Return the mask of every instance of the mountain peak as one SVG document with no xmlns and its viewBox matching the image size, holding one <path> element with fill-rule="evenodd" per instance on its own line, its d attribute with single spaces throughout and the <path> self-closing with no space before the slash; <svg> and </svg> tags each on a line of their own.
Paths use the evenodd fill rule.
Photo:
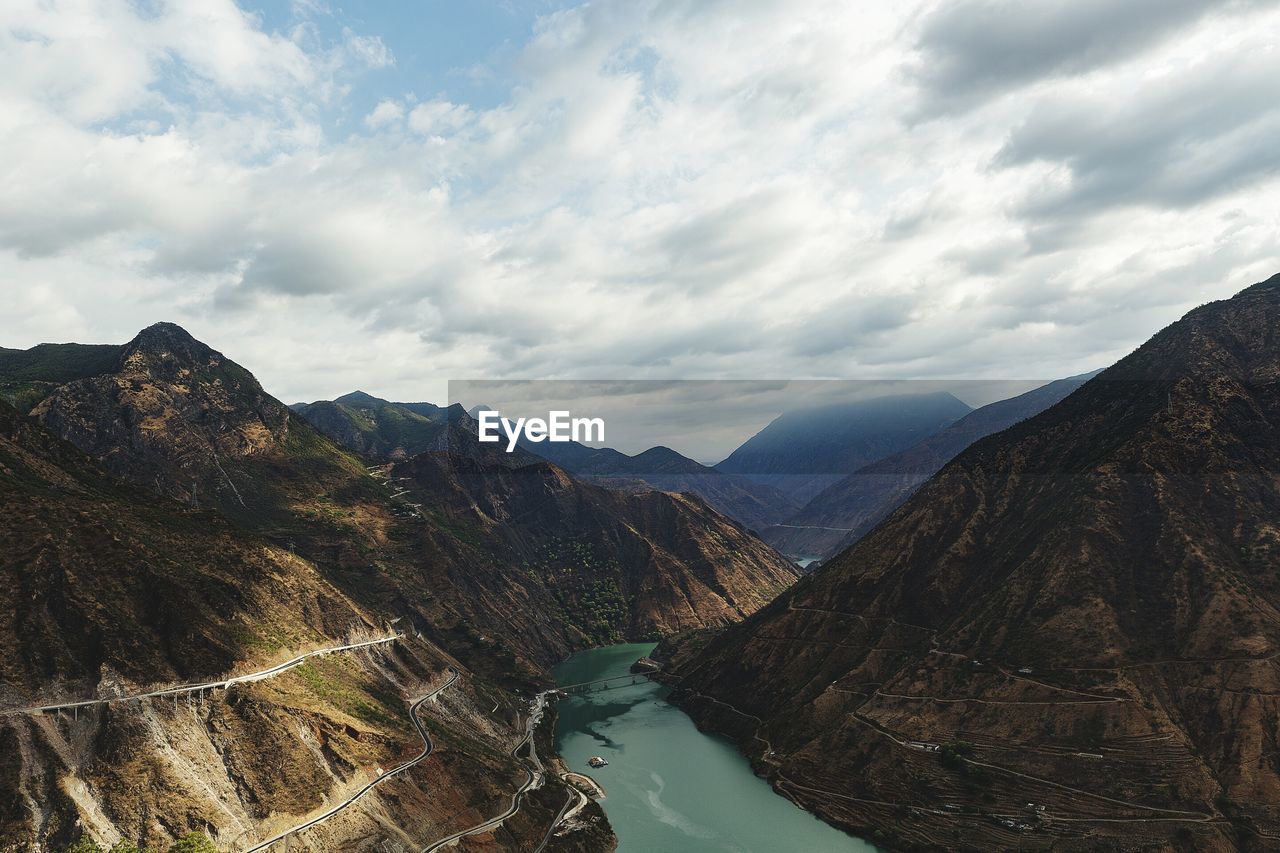
<svg viewBox="0 0 1280 853">
<path fill-rule="evenodd" d="M 177 324 L 169 322 L 157 322 L 143 329 L 135 338 L 135 342 L 164 341 L 188 345 L 199 342 L 184 328 Z"/>
<path fill-rule="evenodd" d="M 181 326 L 168 322 L 159 322 L 147 327 L 141 331 L 125 346 L 122 357 L 124 362 L 137 352 L 152 355 L 170 354 L 180 361 L 202 362 L 214 358 L 221 358 L 220 354 L 194 337 Z"/>
<path fill-rule="evenodd" d="M 386 403 L 386 401 L 374 396 L 360 390 L 356 390 L 336 398 L 333 402 L 343 405 L 367 407 Z"/>
</svg>

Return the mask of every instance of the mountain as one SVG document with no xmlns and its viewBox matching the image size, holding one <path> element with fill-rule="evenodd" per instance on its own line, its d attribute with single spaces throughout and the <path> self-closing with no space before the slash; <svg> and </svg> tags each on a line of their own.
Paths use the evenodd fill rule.
<svg viewBox="0 0 1280 853">
<path fill-rule="evenodd" d="M 717 510 L 757 531 L 793 514 L 800 506 L 775 488 L 716 471 L 665 447 L 655 447 L 633 457 L 610 448 L 595 448 L 576 442 L 530 442 L 522 439 L 509 464 L 528 464 L 540 458 L 555 463 L 577 477 L 623 491 L 654 490 L 695 493 Z M 444 450 L 447 443 L 455 452 L 463 452 L 465 434 L 477 432 L 476 417 L 483 406 L 476 406 L 469 412 L 456 404 L 446 409 L 427 403 L 391 403 L 359 391 L 333 400 L 291 406 L 316 429 L 345 448 L 373 460 L 401 460 L 429 450 Z M 446 430 L 449 423 L 461 429 Z"/>
<path fill-rule="evenodd" d="M 1060 401 L 1094 374 L 1088 374 L 1052 382 L 1012 398 L 995 402 L 974 410 L 949 426 L 906 449 L 863 467 L 821 492 L 785 523 L 764 529 L 762 535 L 767 542 L 787 554 L 816 556 L 825 559 L 851 545 L 911 495 L 917 487 L 973 442 L 1041 412 Z"/>
<path fill-rule="evenodd" d="M 556 463 L 581 479 L 624 491 L 642 491 L 653 489 L 669 492 L 695 494 L 716 510 L 757 531 L 788 517 L 799 509 L 799 505 L 776 488 L 705 466 L 667 447 L 657 446 L 633 456 L 608 448 L 594 448 L 575 442 L 523 442 L 521 446 L 526 450 Z"/>
<path fill-rule="evenodd" d="M 676 698 L 704 724 L 733 734 L 777 789 L 830 821 L 903 849 L 1273 850 L 1280 835 L 1280 766 L 1276 761 L 1276 732 L 1280 730 L 1280 580 L 1274 571 L 1280 556 L 1280 279 L 1279 275 L 1228 300 L 1199 307 L 1045 412 L 968 447 L 870 533 L 738 627 L 675 651 Z"/>
<path fill-rule="evenodd" d="M 309 437 L 295 432 L 288 408 L 265 393 L 248 371 L 198 341 L 178 326 L 162 323 L 151 326 L 119 350 L 110 369 L 58 385 L 30 413 L 49 430 L 77 446 L 118 477 L 145 484 L 161 494 L 198 505 L 201 501 L 227 510 L 259 511 L 271 502 L 269 496 L 255 494 L 250 481 L 234 469 L 239 462 L 264 463 L 295 453 Z M 345 460 L 329 459 L 337 467 L 350 467 Z"/>
<path fill-rule="evenodd" d="M 729 624 L 755 611 L 797 578 L 795 567 L 749 532 L 715 511 L 695 495 L 655 491 L 623 492 L 578 481 L 562 469 L 547 463 L 514 467 L 506 464 L 504 451 L 491 450 L 489 458 L 431 451 L 392 466 L 388 475 L 409 493 L 405 500 L 422 507 L 427 516 L 471 545 L 464 576 L 456 581 L 471 588 L 471 598 L 509 598 L 501 611 L 522 609 L 550 614 L 568 631 L 586 638 L 575 645 L 649 639 L 687 629 Z M 500 578 L 505 566 L 520 567 L 514 578 Z M 491 574 L 500 580 L 490 584 L 483 579 Z"/>
<path fill-rule="evenodd" d="M 26 350 L 0 348 L 0 397 L 23 412 L 27 411 L 58 384 L 107 372 L 112 369 L 118 358 L 121 347 L 114 345 L 41 344 Z"/>
<path fill-rule="evenodd" d="M 831 484 L 868 464 L 909 447 L 940 430 L 969 413 L 971 408 L 946 392 L 889 396 L 791 411 L 782 414 L 714 467 L 721 472 L 743 476 L 776 487 L 802 505 Z"/>
<path fill-rule="evenodd" d="M 444 420 L 435 440 L 440 459 L 408 470 L 427 471 L 439 481 L 416 481 L 422 499 L 414 507 L 404 495 L 395 463 L 372 467 L 333 443 L 265 391 L 248 371 L 172 324 L 156 324 L 121 348 L 111 371 L 59 385 L 30 412 L 33 419 L 82 450 L 115 475 L 188 505 L 218 510 L 242 530 L 313 560 L 339 589 L 373 610 L 412 613 L 424 631 L 472 666 L 485 668 L 493 657 L 475 637 L 496 638 L 514 656 L 504 673 L 533 672 L 594 641 L 581 627 L 564 622 L 551 594 L 539 584 L 533 592 L 513 556 L 430 502 L 448 493 L 452 470 L 473 462 L 490 472 L 546 463 L 518 449 L 510 454 L 476 442 L 470 417 L 460 410 Z M 792 576 L 789 565 L 757 539 L 699 503 L 661 498 L 668 501 L 670 524 L 659 529 L 641 529 L 655 553 L 684 554 L 692 534 L 741 546 L 713 581 L 725 585 L 722 597 L 696 599 L 672 625 L 716 624 L 750 611 Z M 664 584 L 688 580 L 679 571 L 645 577 L 659 562 L 640 558 L 624 567 L 657 596 L 678 599 L 688 590 L 666 590 Z M 482 490 L 501 479 L 475 478 L 468 482 L 478 490 L 457 498 L 462 506 L 487 506 L 496 499 Z M 620 631 L 661 630 L 662 621 L 629 612 L 617 625 Z M 341 405 L 378 405 L 364 394 Z M 773 580 L 762 584 L 758 569 L 767 563 Z M 637 526 L 643 522 L 623 515 L 618 524 Z M 538 534 L 560 534 L 554 526 Z M 728 576 L 741 567 L 742 579 Z M 560 470 L 552 478 L 571 479 Z M 529 607 L 528 594 L 541 604 Z"/>
<path fill-rule="evenodd" d="M 83 833 L 107 846 L 123 839 L 162 849 L 177 836 L 193 830 L 206 832 L 224 849 L 243 849 L 354 793 L 384 768 L 419 752 L 423 741 L 406 715 L 407 701 L 442 683 L 459 663 L 442 648 L 412 634 L 372 651 L 334 653 L 270 678 L 193 693 L 43 713 L 22 710 L 31 706 L 134 694 L 181 683 L 204 682 L 262 670 L 314 649 L 387 636 L 389 615 L 368 610 L 329 582 L 317 564 L 249 534 L 213 510 L 192 508 L 110 476 L 84 454 L 4 403 L 0 403 L 0 639 L 0 834 L 5 849 L 64 850 Z M 450 711 L 424 715 L 439 740 L 430 776 L 414 771 L 387 781 L 310 838 L 330 850 L 394 835 L 437 838 L 503 809 L 521 769 L 501 748 L 521 727 L 522 702 L 466 670 L 445 700 Z M 566 794 L 556 783 L 530 802 L 530 814 L 549 821 Z"/>
<path fill-rule="evenodd" d="M 430 449 L 438 449 L 442 434 L 449 420 L 468 417 L 460 406 L 439 407 L 429 403 L 393 403 L 356 390 L 332 401 L 319 401 L 309 404 L 297 404 L 290 407 L 319 431 L 347 449 L 366 457 L 377 459 L 402 459 Z"/>
<path fill-rule="evenodd" d="M 577 649 L 608 639 L 727 623 L 752 611 L 795 576 L 791 565 L 745 530 L 693 498 L 625 495 L 578 483 L 562 470 L 522 453 L 496 453 L 455 421 L 442 432 L 441 450 L 373 467 L 320 434 L 262 388 L 250 372 L 172 324 L 160 324 L 62 374 L 40 358 L 22 379 L 44 394 L 25 414 L 0 406 L 0 603 L 0 629 L 8 651 L 0 668 L 0 837 L 7 843 L 61 849 L 82 831 L 109 845 L 122 837 L 161 844 L 193 828 L 236 850 L 297 823 L 422 750 L 422 737 L 406 706 L 457 672 L 459 681 L 421 713 L 437 750 L 422 766 L 387 780 L 341 817 L 307 834 L 311 849 L 358 849 L 389 837 L 417 840 L 442 837 L 506 809 L 526 770 L 509 752 L 523 734 L 529 707 L 513 693 L 548 683 L 545 667 Z M 387 633 L 391 623 L 404 635 L 383 650 L 332 653 L 272 677 L 193 694 L 92 706 L 59 714 L 24 710 L 56 699 L 133 695 L 178 681 L 213 681 L 270 667 L 298 654 Z M 535 847 L 568 793 L 550 778 L 491 841 L 500 851 Z M 595 843 L 609 836 L 603 813 L 592 804 L 585 812 Z"/>
</svg>

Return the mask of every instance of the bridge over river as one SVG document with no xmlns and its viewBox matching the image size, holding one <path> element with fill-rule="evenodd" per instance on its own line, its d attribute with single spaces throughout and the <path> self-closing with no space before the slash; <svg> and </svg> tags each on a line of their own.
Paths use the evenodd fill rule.
<svg viewBox="0 0 1280 853">
<path fill-rule="evenodd" d="M 624 674 L 566 685 L 561 685 L 557 689 L 565 693 L 573 695 L 591 693 L 633 685 L 652 680 L 653 672 L 641 672 Z"/>
</svg>

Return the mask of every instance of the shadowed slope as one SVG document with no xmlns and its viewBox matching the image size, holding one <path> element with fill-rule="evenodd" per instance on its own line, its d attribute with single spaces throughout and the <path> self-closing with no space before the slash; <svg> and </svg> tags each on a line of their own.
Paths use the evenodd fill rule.
<svg viewBox="0 0 1280 853">
<path fill-rule="evenodd" d="M 1273 757 L 1280 720 L 1280 581 L 1274 572 L 1280 552 L 1280 276 L 1229 299 L 1197 309 L 1046 412 L 969 447 L 867 536 L 742 625 L 679 660 L 680 700 L 705 722 L 739 733 L 749 751 L 775 750 L 763 766 L 781 789 L 842 826 L 888 830 L 900 845 L 995 846 L 1118 849 L 1137 839 L 1155 838 L 1183 849 L 1265 849 L 1280 837 L 1280 775 Z M 990 813 L 1028 824 L 1011 832 Z M 937 753 L 911 742 L 952 745 Z M 1027 802 L 1047 806 L 1040 818 Z"/>
</svg>

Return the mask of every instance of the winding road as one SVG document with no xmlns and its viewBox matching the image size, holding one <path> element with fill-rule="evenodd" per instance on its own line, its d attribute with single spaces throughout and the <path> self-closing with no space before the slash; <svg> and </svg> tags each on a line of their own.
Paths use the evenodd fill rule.
<svg viewBox="0 0 1280 853">
<path fill-rule="evenodd" d="M 420 754 L 369 782 L 344 801 L 318 816 L 291 828 L 267 840 L 246 849 L 243 853 L 252 853 L 266 849 L 292 835 L 316 825 L 336 815 L 352 805 L 365 794 L 378 785 L 420 763 L 432 753 L 434 746 L 429 734 L 418 715 L 418 711 L 422 705 L 456 682 L 460 673 L 451 670 L 451 676 L 445 683 L 424 695 L 410 706 L 409 716 L 423 741 L 423 748 Z"/>
<path fill-rule="evenodd" d="M 541 853 L 545 849 L 557 827 L 586 805 L 589 801 L 587 797 L 575 787 L 570 786 L 570 793 L 564 805 L 553 820 L 539 845 L 533 853 Z"/>
<path fill-rule="evenodd" d="M 486 831 L 497 827 L 519 810 L 521 800 L 528 791 L 541 786 L 544 779 L 545 771 L 536 751 L 536 744 L 534 740 L 534 731 L 541 720 L 546 703 L 548 691 L 537 694 L 525 730 L 525 736 L 511 751 L 511 755 L 518 758 L 519 751 L 528 743 L 533 769 L 525 768 L 527 778 L 520 788 L 513 794 L 510 807 L 501 814 L 469 828 L 458 832 L 432 843 L 423 849 L 419 853 L 430 853 L 452 844 L 464 837 Z"/>
<path fill-rule="evenodd" d="M 268 669 L 244 675 L 195 684 L 184 685 L 124 696 L 21 708 L 0 712 L 0 716 L 10 716 L 41 713 L 109 704 L 123 703 L 145 699 L 180 695 L 221 688 L 226 689 L 235 684 L 247 683 L 271 678 L 300 665 L 312 658 L 334 653 L 355 650 L 393 642 L 402 638 L 403 634 L 398 633 L 391 636 L 374 640 L 321 649 L 302 655 Z"/>
</svg>

